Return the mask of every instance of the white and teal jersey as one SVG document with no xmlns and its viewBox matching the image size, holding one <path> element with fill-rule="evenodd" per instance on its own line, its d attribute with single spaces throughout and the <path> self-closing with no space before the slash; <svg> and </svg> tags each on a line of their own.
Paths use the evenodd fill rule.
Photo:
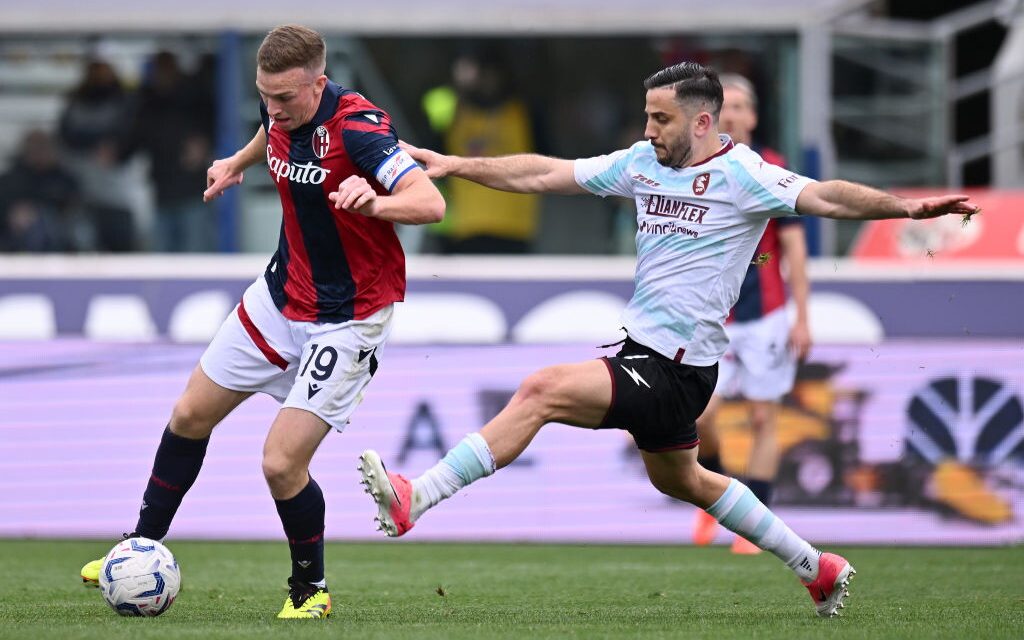
<svg viewBox="0 0 1024 640">
<path fill-rule="evenodd" d="M 635 199 L 638 227 L 636 238 L 637 258 L 634 294 L 623 314 L 623 326 L 634 340 L 682 363 L 703 366 L 718 362 L 729 343 L 723 327 L 730 309 L 736 303 L 744 276 L 770 217 L 794 215 L 797 196 L 812 180 L 766 162 L 746 145 L 734 145 L 728 136 L 722 135 L 722 149 L 708 160 L 679 170 L 658 164 L 653 146 L 647 140 L 605 156 L 575 160 L 575 179 L 581 187 L 601 197 L 613 195 Z"/>
</svg>

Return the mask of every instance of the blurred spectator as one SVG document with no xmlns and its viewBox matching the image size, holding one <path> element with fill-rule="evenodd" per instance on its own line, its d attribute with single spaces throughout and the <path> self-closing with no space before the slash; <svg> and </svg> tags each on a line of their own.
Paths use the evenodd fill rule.
<svg viewBox="0 0 1024 640">
<path fill-rule="evenodd" d="M 0 176 L 0 250 L 43 252 L 72 250 L 77 246 L 75 229 L 78 222 L 75 215 L 79 196 L 76 180 L 61 164 L 52 135 L 42 130 L 32 130 L 23 138 L 9 170 Z"/>
<path fill-rule="evenodd" d="M 66 151 L 69 166 L 81 185 L 84 205 L 95 227 L 95 244 L 92 248 L 102 251 L 130 251 L 136 247 L 135 223 L 130 205 L 132 188 L 130 172 L 121 153 L 121 146 L 130 116 L 130 99 L 113 67 L 105 61 L 94 59 L 87 64 L 82 80 L 71 92 L 60 120 L 60 135 Z"/>
<path fill-rule="evenodd" d="M 495 156 L 535 151 L 528 106 L 512 92 L 508 72 L 494 55 L 459 57 L 453 64 L 453 86 L 433 89 L 424 96 L 423 105 L 433 128 L 443 136 L 445 153 L 466 156 Z M 530 250 L 538 226 L 539 196 L 495 191 L 465 180 L 451 180 L 447 186 L 448 207 L 445 221 L 431 230 L 440 235 L 442 253 L 524 253 Z"/>
<path fill-rule="evenodd" d="M 211 150 L 212 108 L 203 82 L 182 72 L 174 53 L 163 51 L 155 55 L 140 91 L 132 129 L 126 144 L 126 151 L 142 150 L 150 159 L 150 176 L 155 190 L 156 220 L 152 248 L 157 251 L 180 252 L 212 251 L 215 247 L 215 210 L 204 205 L 202 195 L 206 180 L 206 169 L 212 160 Z"/>
</svg>

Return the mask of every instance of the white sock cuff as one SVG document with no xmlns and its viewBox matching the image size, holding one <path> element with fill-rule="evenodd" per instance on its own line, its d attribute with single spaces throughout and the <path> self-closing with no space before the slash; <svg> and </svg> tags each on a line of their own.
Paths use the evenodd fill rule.
<svg viewBox="0 0 1024 640">
<path fill-rule="evenodd" d="M 465 439 L 481 464 L 485 471 L 485 477 L 494 473 L 496 469 L 496 465 L 494 457 L 486 441 L 479 432 L 474 432 L 467 435 Z"/>
</svg>

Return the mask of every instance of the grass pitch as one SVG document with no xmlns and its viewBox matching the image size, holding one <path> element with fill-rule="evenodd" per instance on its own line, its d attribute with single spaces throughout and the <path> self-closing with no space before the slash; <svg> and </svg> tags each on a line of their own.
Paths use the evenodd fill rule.
<svg viewBox="0 0 1024 640">
<path fill-rule="evenodd" d="M 335 612 L 327 621 L 278 621 L 274 617 L 284 601 L 289 560 L 284 543 L 168 542 L 182 568 L 183 588 L 172 608 L 160 618 L 119 618 L 107 607 L 96 590 L 81 587 L 77 572 L 82 564 L 106 551 L 107 543 L 92 541 L 0 541 L 3 577 L 0 586 L 0 638 L 123 639 L 234 638 L 480 639 L 485 638 L 862 638 L 1019 638 L 1024 624 L 1024 548 L 987 549 L 841 548 L 858 570 L 842 619 L 817 619 L 807 593 L 773 556 L 737 557 L 724 548 L 699 549 L 688 547 L 430 544 L 328 544 L 327 571 Z"/>
</svg>

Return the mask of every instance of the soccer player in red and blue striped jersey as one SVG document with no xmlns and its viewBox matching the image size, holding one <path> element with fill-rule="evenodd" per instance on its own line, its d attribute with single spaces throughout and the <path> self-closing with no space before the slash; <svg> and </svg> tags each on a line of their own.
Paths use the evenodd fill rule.
<svg viewBox="0 0 1024 640">
<path fill-rule="evenodd" d="M 388 114 L 355 92 L 342 88 L 325 77 L 326 47 L 320 34 L 301 26 L 289 25 L 272 29 L 258 49 L 256 78 L 262 125 L 249 143 L 232 156 L 212 163 L 204 199 L 210 201 L 241 181 L 245 169 L 265 160 L 282 202 L 282 223 L 278 248 L 264 274 L 250 286 L 207 348 L 174 409 L 158 449 L 134 535 L 162 540 L 182 499 L 198 475 L 213 428 L 237 406 L 255 392 L 269 393 L 283 404 L 268 433 L 262 460 L 263 470 L 289 542 L 292 564 L 288 596 L 278 618 L 315 618 L 330 616 L 331 605 L 324 574 L 324 497 L 308 470 L 313 453 L 332 428 L 343 431 L 378 366 L 380 350 L 390 331 L 393 304 L 404 299 L 405 261 L 393 224 L 423 224 L 442 220 L 445 202 L 423 171 L 400 146 Z M 102 560 L 83 566 L 82 579 L 93 583 L 102 567 Z"/>
</svg>

